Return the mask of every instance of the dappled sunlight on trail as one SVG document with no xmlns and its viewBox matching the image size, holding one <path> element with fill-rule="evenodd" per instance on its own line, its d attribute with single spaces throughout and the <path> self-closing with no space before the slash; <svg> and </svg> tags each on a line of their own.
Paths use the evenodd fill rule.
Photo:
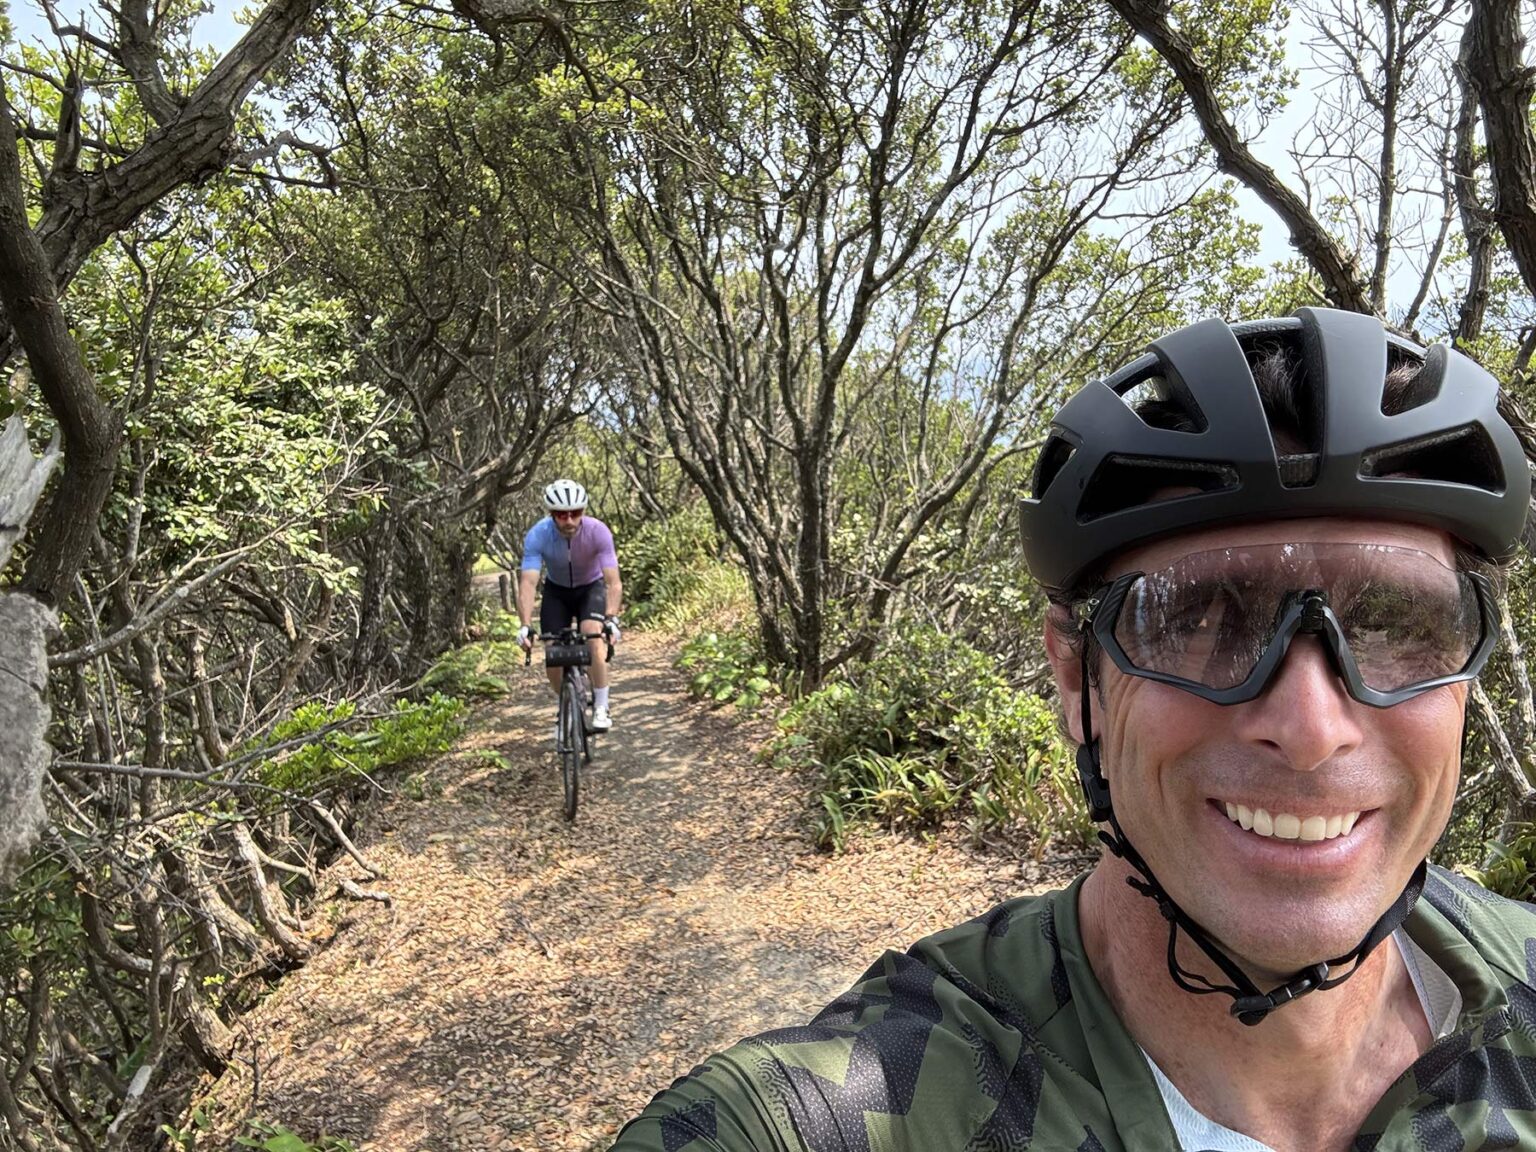
<svg viewBox="0 0 1536 1152">
<path fill-rule="evenodd" d="M 336 938 L 309 966 L 292 974 L 251 1018 L 245 1068 L 226 1077 L 216 1094 L 227 1109 L 247 1107 L 310 1138 L 327 1131 L 379 1152 L 602 1149 L 653 1094 L 710 1053 L 749 1033 L 804 1020 L 855 980 L 886 946 L 900 947 L 1024 890 L 1016 860 L 971 854 L 954 843 L 885 838 L 864 843 L 837 859 L 812 850 L 805 782 L 758 763 L 754 751 L 768 730 L 761 724 L 739 725 L 687 702 L 667 648 L 643 636 L 625 644 L 615 671 L 614 730 L 600 739 L 574 826 L 564 822 L 550 731 L 554 704 L 538 670 L 515 677 L 510 696 L 481 710 L 457 752 L 426 770 L 421 801 L 396 796 L 364 812 L 358 841 L 387 878 L 363 886 L 389 892 L 394 904 L 335 903 L 322 910 L 315 932 Z M 359 876 L 352 861 L 342 861 L 328 880 Z"/>
</svg>

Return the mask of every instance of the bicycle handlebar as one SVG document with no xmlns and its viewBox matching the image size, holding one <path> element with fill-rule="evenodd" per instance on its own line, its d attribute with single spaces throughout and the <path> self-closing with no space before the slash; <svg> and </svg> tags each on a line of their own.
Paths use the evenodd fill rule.
<svg viewBox="0 0 1536 1152">
<path fill-rule="evenodd" d="M 578 633 L 567 630 L 561 632 L 536 634 L 534 638 L 543 643 L 560 642 L 575 642 L 579 639 L 589 642 L 599 638 L 604 640 L 606 649 L 605 662 L 609 663 L 613 661 L 615 651 L 613 641 L 606 631 L 593 635 Z M 532 647 L 525 651 L 525 667 L 531 666 Z"/>
</svg>

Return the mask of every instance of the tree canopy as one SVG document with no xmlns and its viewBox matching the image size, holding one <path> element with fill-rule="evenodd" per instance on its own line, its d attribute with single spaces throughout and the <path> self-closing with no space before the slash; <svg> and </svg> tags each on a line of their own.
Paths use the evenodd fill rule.
<svg viewBox="0 0 1536 1152">
<path fill-rule="evenodd" d="M 975 755 L 1032 781 L 1009 798 L 977 786 L 982 823 L 1038 815 L 1049 727 L 1038 641 L 1042 605 L 1013 544 L 1015 510 L 1052 411 L 1070 391 L 1137 355 L 1153 335 L 1207 315 L 1246 319 L 1319 303 L 1375 314 L 1416 339 L 1453 341 L 1498 374 L 1533 459 L 1531 360 L 1536 353 L 1536 59 L 1516 0 L 1256 0 L 1218 5 L 1127 0 L 786 0 L 532 5 L 491 0 L 266 0 L 222 48 L 203 43 L 194 0 L 100 2 L 76 17 L 46 0 L 0 38 L 0 414 L 8 457 L 58 441 L 58 465 L 27 528 L 0 522 L 4 588 L 59 614 L 48 652 L 47 828 L 0 905 L 0 1111 L 10 1147 L 145 1148 L 170 1107 L 152 1086 L 191 1063 L 215 1073 L 231 1058 L 231 1023 L 266 976 L 309 955 L 299 918 L 322 857 L 352 850 L 346 818 L 360 780 L 452 739 L 463 705 L 440 694 L 444 655 L 485 634 L 471 586 L 482 555 L 510 564 L 553 471 L 580 473 L 658 602 L 692 570 L 722 564 L 743 581 L 755 612 L 711 657 L 739 667 L 752 696 L 835 691 L 802 708 L 833 748 L 839 723 L 881 727 L 880 757 L 920 745 L 922 787 L 976 786 L 949 754 L 946 705 L 904 670 L 984 666 L 964 642 L 994 653 L 1015 684 L 986 669 Z M 1474 696 L 1467 802 L 1509 835 L 1536 810 L 1536 707 L 1523 654 L 1536 632 L 1524 555 L 1505 596 L 1504 647 Z M 1264 252 L 1263 225 L 1290 237 L 1283 259 Z M 1293 139 L 1276 130 L 1296 104 L 1306 109 Z"/>
</svg>

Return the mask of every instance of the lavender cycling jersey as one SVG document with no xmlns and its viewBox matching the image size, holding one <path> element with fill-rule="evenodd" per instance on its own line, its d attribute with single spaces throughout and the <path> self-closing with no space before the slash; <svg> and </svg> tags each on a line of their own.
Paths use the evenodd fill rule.
<svg viewBox="0 0 1536 1152">
<path fill-rule="evenodd" d="M 567 587 L 580 587 L 601 579 L 604 568 L 618 568 L 618 563 L 612 533 L 605 524 L 591 516 L 583 516 L 574 535 L 569 541 L 561 535 L 552 518 L 546 517 L 533 526 L 526 535 L 520 568 L 524 571 L 545 569 L 550 582 Z"/>
</svg>

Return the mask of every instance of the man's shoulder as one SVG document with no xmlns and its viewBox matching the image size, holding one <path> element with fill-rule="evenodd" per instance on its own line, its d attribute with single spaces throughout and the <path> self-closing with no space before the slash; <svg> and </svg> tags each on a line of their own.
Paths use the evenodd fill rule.
<svg viewBox="0 0 1536 1152">
<path fill-rule="evenodd" d="M 1064 914 L 1066 901 L 1075 901 L 1078 883 L 1014 898 L 996 905 L 982 914 L 919 940 L 912 950 L 928 950 L 942 954 L 970 952 L 991 942 L 1003 940 L 1047 947 L 1055 947 L 1057 924 Z"/>
<path fill-rule="evenodd" d="M 523 538 L 523 554 L 520 567 L 525 570 L 531 569 L 538 570 L 542 565 L 543 555 L 547 545 L 546 537 L 546 526 L 551 523 L 547 517 L 538 521 L 528 529 Z"/>
<path fill-rule="evenodd" d="M 1467 943 L 1483 962 L 1505 974 L 1509 979 L 1536 986 L 1536 906 L 1506 898 L 1455 872 L 1431 865 L 1422 897 L 1446 922 L 1454 933 Z"/>
<path fill-rule="evenodd" d="M 1531 1117 L 1536 1114 L 1536 908 L 1492 893 L 1463 875 L 1431 866 L 1422 897 L 1404 927 L 1414 942 L 1455 984 L 1461 998 L 1460 1016 L 1452 1033 L 1437 1041 L 1380 1101 L 1362 1131 L 1361 1146 L 1385 1148 L 1454 1147 L 1534 1147 Z"/>
<path fill-rule="evenodd" d="M 1497 1046 L 1521 1053 L 1522 1058 L 1536 1063 L 1536 907 L 1500 896 L 1465 877 L 1437 867 L 1431 867 L 1421 902 L 1427 904 L 1432 914 L 1411 916 L 1405 926 L 1415 941 L 1453 979 L 1462 995 L 1462 1023 L 1504 1032 Z M 1536 1095 L 1530 1103 L 1536 1108 Z"/>
<path fill-rule="evenodd" d="M 1055 929 L 1063 900 L 1076 897 L 1072 889 L 1006 902 L 981 916 L 926 938 L 904 953 L 887 952 L 847 991 L 805 1024 L 756 1035 L 706 1062 L 657 1099 L 617 1147 L 627 1152 L 654 1146 L 642 1138 L 648 1131 L 667 1148 L 683 1148 L 695 1136 L 709 1135 L 700 1148 L 803 1148 L 826 1151 L 873 1145 L 844 1142 L 848 1134 L 880 1131 L 886 1146 L 898 1149 L 1076 1147 L 1094 1131 L 1109 1131 L 1107 1104 L 1091 1078 L 1077 1074 L 1041 1035 L 1044 1025 L 1071 1001 Z"/>
<path fill-rule="evenodd" d="M 1009 900 L 970 920 L 920 940 L 908 952 L 1015 1027 L 1020 1017 L 1041 1025 L 1072 1000 L 1061 944 L 1063 932 L 1076 923 L 1075 906 L 1078 884 Z"/>
</svg>

